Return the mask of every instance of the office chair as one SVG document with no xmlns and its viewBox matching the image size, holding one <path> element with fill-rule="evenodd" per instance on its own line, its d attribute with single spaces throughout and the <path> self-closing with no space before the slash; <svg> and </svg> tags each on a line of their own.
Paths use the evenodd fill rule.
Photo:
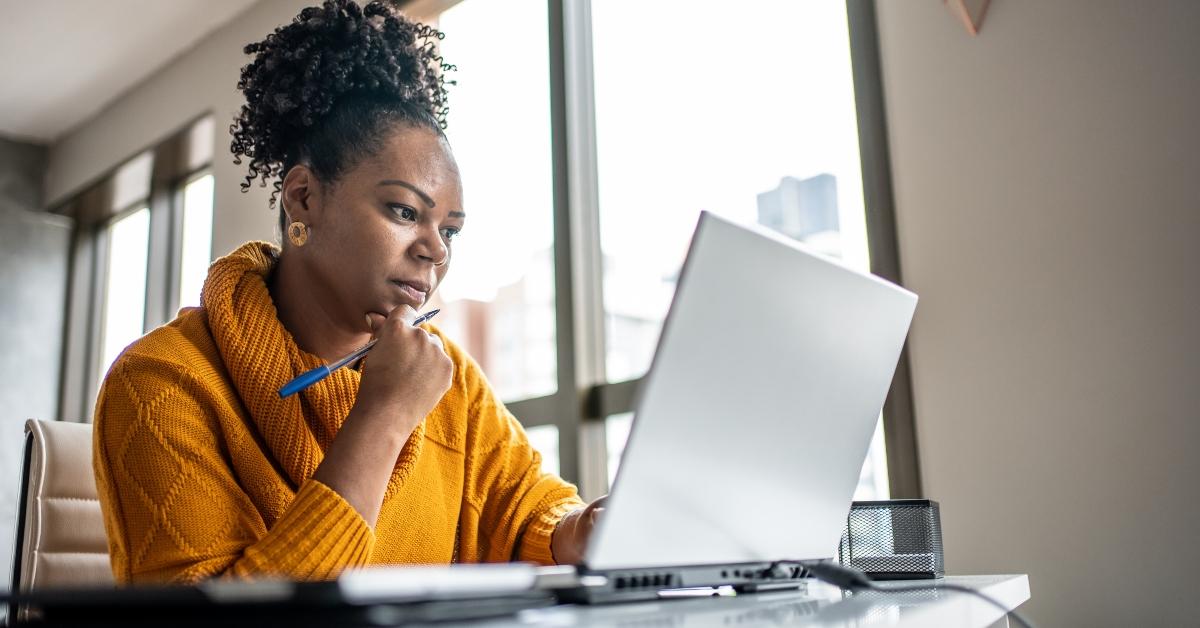
<svg viewBox="0 0 1200 628">
<path fill-rule="evenodd" d="M 26 423 L 25 449 L 14 552 L 12 586 L 14 590 L 27 591 L 47 587 L 113 585 L 113 581 L 103 520 L 95 485 L 92 463 L 92 428 L 90 424 L 29 419 Z M 9 605 L 8 623 L 29 618 L 26 610 Z"/>
</svg>

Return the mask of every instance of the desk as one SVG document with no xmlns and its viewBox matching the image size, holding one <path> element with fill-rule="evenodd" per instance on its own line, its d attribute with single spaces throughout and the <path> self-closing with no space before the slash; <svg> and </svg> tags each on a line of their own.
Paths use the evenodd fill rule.
<svg viewBox="0 0 1200 628">
<path fill-rule="evenodd" d="M 872 626 L 931 627 L 942 626 L 965 627 L 986 627 L 1004 618 L 1004 612 L 974 596 L 954 591 L 929 591 L 888 594 L 876 592 L 845 594 L 830 585 L 814 582 L 804 591 L 769 592 L 728 597 L 716 597 L 594 606 L 561 606 L 520 612 L 517 616 L 471 624 L 482 627 L 525 626 L 792 626 L 847 627 Z M 1011 610 L 1031 598 L 1026 575 L 988 575 L 984 576 L 951 576 L 935 581 L 966 586 L 991 595 Z M 921 581 L 881 583 L 884 587 L 929 582 Z"/>
<path fill-rule="evenodd" d="M 496 628 L 518 626 L 638 626 L 810 626 L 833 627 L 888 626 L 935 627 L 986 627 L 1003 618 L 1004 612 L 974 596 L 955 591 L 933 590 L 889 594 L 875 591 L 847 594 L 829 585 L 813 581 L 798 589 L 723 597 L 705 597 L 596 605 L 561 605 L 521 611 L 517 614 L 470 622 L 471 626 Z M 207 628 L 238 628 L 242 626 L 261 628 L 265 625 L 391 625 L 405 618 L 429 617 L 392 606 L 295 607 L 286 603 L 239 607 L 231 597 L 229 606 L 208 604 L 187 606 L 188 600 L 205 599 L 196 589 L 179 590 L 184 595 L 165 605 L 163 597 L 154 598 L 159 605 L 137 607 L 119 603 L 106 593 L 90 602 L 92 610 L 74 606 L 76 613 L 46 626 L 67 625 L 72 621 L 90 626 L 152 626 L 183 625 Z M 1008 609 L 1014 609 L 1031 597 L 1026 575 L 997 575 L 993 576 L 953 576 L 938 580 L 881 583 L 885 588 L 913 584 L 953 584 L 976 589 L 996 599 Z M 471 605 L 471 601 L 449 602 L 456 610 L 459 604 Z"/>
</svg>

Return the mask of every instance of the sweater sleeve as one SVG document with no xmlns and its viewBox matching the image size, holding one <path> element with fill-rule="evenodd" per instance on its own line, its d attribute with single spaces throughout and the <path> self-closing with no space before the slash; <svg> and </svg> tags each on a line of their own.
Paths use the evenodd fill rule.
<svg viewBox="0 0 1200 628">
<path fill-rule="evenodd" d="M 555 475 L 543 472 L 541 455 L 532 447 L 521 424 L 499 401 L 477 365 L 468 358 L 456 365 L 465 381 L 470 401 L 465 501 L 473 508 L 479 520 L 463 527 L 464 558 L 490 562 L 519 560 L 551 565 L 555 563 L 551 548 L 551 540 L 556 526 L 566 513 L 584 506 L 574 486 Z"/>
<path fill-rule="evenodd" d="M 154 582 L 192 583 L 213 576 L 249 577 L 276 576 L 299 580 L 332 579 L 345 568 L 365 564 L 375 543 L 373 531 L 353 508 L 334 491 L 313 479 L 303 483 L 287 508 L 269 529 L 226 461 L 229 454 L 219 436 L 213 409 L 203 402 L 203 388 L 176 365 L 126 355 L 119 359 L 110 371 L 97 403 L 94 421 L 94 468 L 115 579 L 121 583 Z"/>
</svg>

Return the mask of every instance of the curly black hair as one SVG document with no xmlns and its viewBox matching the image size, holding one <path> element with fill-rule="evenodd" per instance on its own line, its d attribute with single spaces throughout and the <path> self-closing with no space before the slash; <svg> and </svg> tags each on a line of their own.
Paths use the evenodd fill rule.
<svg viewBox="0 0 1200 628">
<path fill-rule="evenodd" d="M 230 128 L 235 163 L 241 165 L 243 157 L 250 161 L 242 190 L 247 191 L 255 179 L 261 178 L 261 187 L 275 179 L 269 205 L 274 208 L 286 172 L 299 163 L 307 164 L 321 180 L 334 181 L 353 164 L 350 157 L 374 154 L 382 148 L 386 129 L 401 123 L 426 127 L 442 134 L 448 112 L 446 81 L 442 72 L 455 69 L 438 54 L 437 43 L 445 35 L 432 27 L 409 20 L 387 3 L 376 1 L 361 7 L 353 0 L 326 0 L 322 6 L 304 8 L 292 23 L 279 27 L 262 41 L 245 46 L 244 53 L 256 56 L 242 71 L 237 85 L 247 99 Z"/>
</svg>

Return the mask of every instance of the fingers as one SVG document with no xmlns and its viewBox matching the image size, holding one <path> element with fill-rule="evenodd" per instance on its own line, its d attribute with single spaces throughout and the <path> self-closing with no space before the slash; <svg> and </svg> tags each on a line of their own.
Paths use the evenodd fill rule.
<svg viewBox="0 0 1200 628">
<path fill-rule="evenodd" d="M 608 496 L 606 495 L 593 501 L 584 508 L 581 515 L 587 521 L 589 525 L 594 525 L 603 514 Z"/>
<path fill-rule="evenodd" d="M 388 318 L 389 322 L 397 319 L 402 321 L 410 327 L 417 317 L 418 315 L 415 309 L 405 303 L 396 307 L 389 313 Z"/>
<path fill-rule="evenodd" d="M 608 497 L 607 495 L 600 497 L 590 503 L 585 507 L 585 511 L 592 512 L 599 510 L 603 510 L 606 504 L 606 501 Z"/>
<path fill-rule="evenodd" d="M 378 331 L 386 320 L 386 316 L 377 312 L 370 312 L 365 315 L 365 320 L 368 331 L 370 331 L 373 338 L 377 337 Z"/>
<path fill-rule="evenodd" d="M 401 305 L 392 309 L 385 318 L 381 319 L 377 313 L 370 313 L 366 316 L 374 325 L 372 331 L 372 336 L 377 338 L 385 334 L 385 328 L 387 335 L 397 335 L 404 336 L 415 333 L 418 328 L 411 326 L 417 315 L 416 311 L 410 305 Z"/>
</svg>

